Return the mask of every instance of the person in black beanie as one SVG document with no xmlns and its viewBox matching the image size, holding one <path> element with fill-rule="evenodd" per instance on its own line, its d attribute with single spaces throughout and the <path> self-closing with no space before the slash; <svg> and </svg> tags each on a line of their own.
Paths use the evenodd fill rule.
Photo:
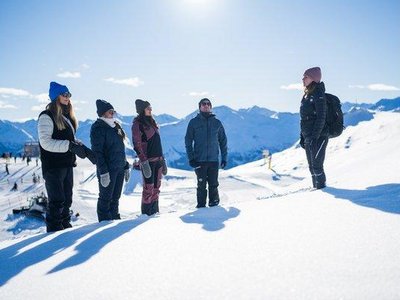
<svg viewBox="0 0 400 300">
<path fill-rule="evenodd" d="M 72 204 L 73 186 L 73 169 L 76 165 L 76 155 L 83 159 L 87 157 L 94 163 L 94 156 L 90 149 L 74 138 L 78 125 L 70 99 L 71 95 L 67 87 L 56 82 L 50 82 L 49 97 L 51 101 L 46 107 L 46 109 L 40 113 L 38 121 L 38 133 L 43 176 L 45 183 L 48 199 L 48 204 L 45 221 L 46 221 L 47 232 L 52 232 L 61 230 L 72 227 L 70 216 L 70 208 Z"/>
<path fill-rule="evenodd" d="M 132 131 L 132 138 L 134 145 L 134 149 L 138 156 L 143 176 L 143 186 L 141 210 L 142 214 L 151 215 L 159 212 L 159 197 L 162 175 L 167 175 L 167 166 L 163 154 L 160 134 L 158 126 L 152 115 L 152 108 L 149 102 L 138 99 L 135 102 L 136 110 L 138 114 L 133 120 Z"/>
<path fill-rule="evenodd" d="M 104 100 L 98 99 L 96 103 L 98 118 L 92 126 L 90 134 L 91 146 L 97 160 L 96 166 L 97 168 L 97 175 L 99 182 L 99 196 L 97 206 L 97 213 L 99 222 L 107 220 L 111 220 L 120 219 L 119 208 L 119 200 L 121 195 L 124 179 L 128 183 L 130 176 L 130 167 L 125 154 L 125 146 L 124 142 L 126 135 L 118 121 L 114 119 L 115 111 L 112 105 L 108 102 Z"/>
<path fill-rule="evenodd" d="M 212 112 L 212 106 L 211 101 L 207 98 L 202 98 L 199 103 L 199 113 L 195 118 L 191 119 L 188 125 L 185 137 L 185 143 L 189 164 L 194 169 L 197 176 L 197 208 L 205 207 L 206 203 L 207 193 L 206 187 L 208 182 L 209 207 L 218 205 L 220 200 L 218 190 L 219 152 L 221 152 L 221 159 L 220 166 L 223 170 L 227 164 L 227 139 L 223 125 Z"/>
</svg>

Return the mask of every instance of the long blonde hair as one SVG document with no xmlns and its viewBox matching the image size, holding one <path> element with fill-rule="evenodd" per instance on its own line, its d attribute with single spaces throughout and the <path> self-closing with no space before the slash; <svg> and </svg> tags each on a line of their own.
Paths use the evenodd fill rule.
<svg viewBox="0 0 400 300">
<path fill-rule="evenodd" d="M 58 129 L 58 130 L 62 130 L 66 129 L 66 123 L 63 117 L 63 109 L 60 103 L 59 98 L 58 96 L 56 100 L 51 102 L 46 106 L 46 110 L 49 110 L 52 114 L 56 125 Z M 77 130 L 78 126 L 78 122 L 75 115 L 71 102 L 69 102 L 68 107 L 68 109 L 69 117 L 73 126 L 75 131 Z"/>
</svg>

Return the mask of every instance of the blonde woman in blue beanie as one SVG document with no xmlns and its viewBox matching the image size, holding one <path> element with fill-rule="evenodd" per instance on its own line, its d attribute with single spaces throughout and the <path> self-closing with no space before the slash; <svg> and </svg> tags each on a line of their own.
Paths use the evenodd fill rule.
<svg viewBox="0 0 400 300">
<path fill-rule="evenodd" d="M 38 121 L 38 132 L 43 176 L 48 197 L 48 209 L 46 213 L 46 220 L 47 232 L 52 232 L 61 230 L 72 227 L 70 220 L 70 208 L 72 204 L 73 184 L 73 169 L 76 165 L 76 154 L 81 158 L 87 157 L 94 163 L 94 156 L 90 149 L 75 140 L 75 134 L 78 126 L 78 122 L 75 116 L 73 107 L 70 100 L 71 94 L 66 86 L 53 82 L 50 83 L 49 95 L 51 102 L 47 105 L 45 110 L 40 113 Z"/>
</svg>

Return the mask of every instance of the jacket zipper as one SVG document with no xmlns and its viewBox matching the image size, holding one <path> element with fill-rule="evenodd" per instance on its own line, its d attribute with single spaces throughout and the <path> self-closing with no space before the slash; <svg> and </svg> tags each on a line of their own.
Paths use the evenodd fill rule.
<svg viewBox="0 0 400 300">
<path fill-rule="evenodd" d="M 207 163 L 208 161 L 208 144 L 209 140 L 208 129 L 208 119 L 210 118 L 207 118 L 207 122 L 206 125 L 207 123 L 206 127 L 207 141 Z"/>
</svg>

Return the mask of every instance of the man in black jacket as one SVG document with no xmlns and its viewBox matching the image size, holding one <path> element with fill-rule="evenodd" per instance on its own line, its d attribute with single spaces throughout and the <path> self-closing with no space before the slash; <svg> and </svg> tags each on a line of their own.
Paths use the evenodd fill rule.
<svg viewBox="0 0 400 300">
<path fill-rule="evenodd" d="M 188 125 L 185 140 L 186 150 L 190 166 L 194 169 L 197 176 L 197 208 L 206 206 L 207 191 L 206 186 L 208 182 L 209 194 L 209 207 L 219 205 L 218 182 L 219 156 L 219 150 L 221 153 L 221 160 L 220 167 L 225 169 L 227 162 L 227 139 L 223 125 L 215 116 L 211 111 L 212 105 L 209 99 L 203 98 L 199 103 L 199 108 L 200 112 L 195 118 L 191 119 Z"/>
</svg>

